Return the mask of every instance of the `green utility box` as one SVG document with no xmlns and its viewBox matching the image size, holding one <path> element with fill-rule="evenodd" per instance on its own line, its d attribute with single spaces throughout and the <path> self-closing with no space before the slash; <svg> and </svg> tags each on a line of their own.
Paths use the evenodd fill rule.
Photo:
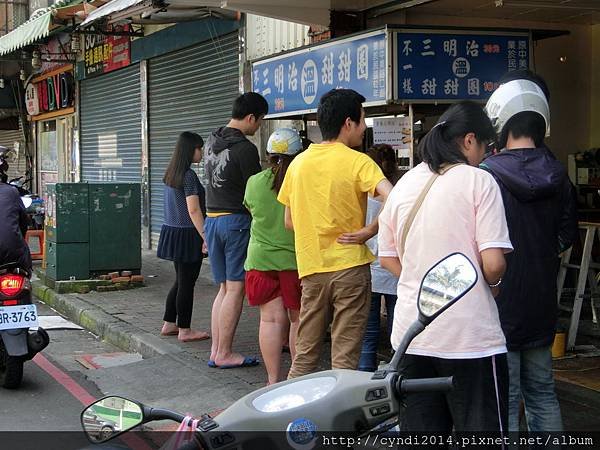
<svg viewBox="0 0 600 450">
<path fill-rule="evenodd" d="M 87 183 L 58 183 L 47 185 L 47 193 L 45 217 L 45 239 L 50 242 L 59 243 L 89 242 L 89 204 L 88 187 Z"/>
<path fill-rule="evenodd" d="M 94 183 L 89 185 L 90 217 L 90 271 L 95 272 L 104 272 L 116 270 L 126 270 L 139 271 L 141 267 L 141 196 L 139 183 Z"/>
<path fill-rule="evenodd" d="M 90 277 L 89 260 L 89 243 L 62 243 L 58 244 L 51 241 L 46 241 L 46 275 L 50 278 L 54 280 L 87 279 Z"/>
<path fill-rule="evenodd" d="M 141 266 L 141 196 L 139 183 L 57 183 L 47 185 L 46 220 L 45 218 L 47 276 L 53 280 L 88 279 L 94 274 L 112 271 L 128 270 L 139 273 Z"/>
</svg>

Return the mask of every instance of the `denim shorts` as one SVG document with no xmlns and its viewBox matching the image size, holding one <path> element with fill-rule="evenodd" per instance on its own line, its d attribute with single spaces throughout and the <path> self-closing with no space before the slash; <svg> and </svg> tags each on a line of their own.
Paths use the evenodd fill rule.
<svg viewBox="0 0 600 450">
<path fill-rule="evenodd" d="M 205 221 L 205 231 L 211 268 L 215 283 L 222 283 L 226 281 L 244 281 L 245 277 L 244 265 L 246 257 L 250 234 L 251 215 L 242 214 L 229 214 L 216 217 L 207 217 Z"/>
</svg>

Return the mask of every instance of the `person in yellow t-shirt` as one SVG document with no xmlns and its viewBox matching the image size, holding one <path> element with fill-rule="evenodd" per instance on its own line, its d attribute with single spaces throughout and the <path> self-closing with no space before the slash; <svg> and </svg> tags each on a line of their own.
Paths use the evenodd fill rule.
<svg viewBox="0 0 600 450">
<path fill-rule="evenodd" d="M 302 286 L 300 321 L 296 345 L 296 355 L 287 378 L 302 376 L 316 370 L 324 336 L 330 321 L 332 325 L 332 368 L 356 369 L 360 354 L 362 340 L 370 305 L 370 264 L 375 258 L 364 243 L 378 231 L 377 219 L 366 226 L 365 221 L 368 194 L 381 196 L 384 203 L 392 187 L 376 163 L 368 156 L 350 148 L 361 145 L 366 127 L 362 104 L 366 99 L 357 92 L 347 89 L 334 89 L 323 95 L 318 106 L 317 119 L 323 138 L 322 144 L 313 144 L 293 161 L 288 170 L 277 199 L 285 205 L 285 226 L 294 230 L 297 264 Z"/>
</svg>

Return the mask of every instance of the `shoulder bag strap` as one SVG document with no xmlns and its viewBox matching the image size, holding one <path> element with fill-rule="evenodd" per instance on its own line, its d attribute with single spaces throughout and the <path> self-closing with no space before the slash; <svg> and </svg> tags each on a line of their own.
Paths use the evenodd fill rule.
<svg viewBox="0 0 600 450">
<path fill-rule="evenodd" d="M 403 254 L 405 245 L 406 239 L 416 215 L 420 208 L 428 192 L 435 181 L 438 177 L 444 174 L 454 167 L 464 163 L 455 163 L 444 166 L 440 171 L 440 174 L 437 173 L 433 173 L 420 194 L 413 205 L 408 215 L 404 226 L 402 231 L 401 238 L 401 247 L 400 245 L 401 254 Z"/>
</svg>

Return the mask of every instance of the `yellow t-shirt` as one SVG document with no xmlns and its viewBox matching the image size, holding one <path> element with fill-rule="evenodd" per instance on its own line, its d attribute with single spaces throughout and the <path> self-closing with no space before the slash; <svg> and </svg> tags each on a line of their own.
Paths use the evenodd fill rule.
<svg viewBox="0 0 600 450">
<path fill-rule="evenodd" d="M 295 158 L 289 167 L 278 197 L 279 201 L 290 208 L 294 226 L 296 254 L 299 276 L 303 277 L 316 273 L 336 271 L 370 263 L 375 259 L 366 245 L 356 245 L 340 244 L 335 240 L 343 233 L 356 231 L 365 226 L 365 220 L 367 204 L 367 193 L 374 194 L 377 184 L 386 178 L 373 160 L 365 154 L 355 151 L 341 143 L 313 144 L 304 152 Z"/>
</svg>

